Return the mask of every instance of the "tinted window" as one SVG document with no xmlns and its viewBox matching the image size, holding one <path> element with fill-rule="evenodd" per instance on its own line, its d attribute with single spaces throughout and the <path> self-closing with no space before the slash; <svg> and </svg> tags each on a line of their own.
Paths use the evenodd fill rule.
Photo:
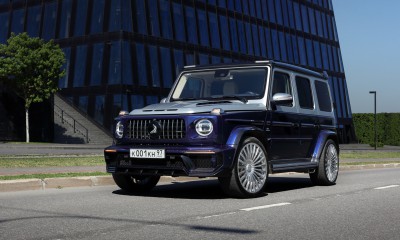
<svg viewBox="0 0 400 240">
<path fill-rule="evenodd" d="M 159 20 L 158 16 L 158 12 L 157 1 L 155 0 L 149 0 L 148 3 L 149 10 L 150 16 L 150 25 L 151 35 L 156 36 L 160 36 Z"/>
<path fill-rule="evenodd" d="M 40 24 L 41 18 L 41 6 L 39 5 L 40 6 L 35 6 L 28 8 L 27 25 L 27 33 L 32 37 L 38 37 L 39 35 Z M 62 27 L 61 25 L 60 30 Z"/>
<path fill-rule="evenodd" d="M 93 1 L 93 7 L 91 25 L 91 33 L 99 33 L 103 31 L 103 22 L 104 16 L 103 18 L 104 13 L 104 9 L 105 1 L 103 0 L 95 0 L 97 1 Z"/>
<path fill-rule="evenodd" d="M 111 84 L 120 84 L 121 82 L 121 46 L 120 42 L 114 41 L 115 42 L 111 42 L 110 55 L 109 66 L 108 83 Z"/>
<path fill-rule="evenodd" d="M 301 77 L 296 77 L 296 82 L 298 98 L 300 107 L 303 108 L 309 109 L 313 109 L 314 107 L 310 83 L 309 79 L 308 79 Z"/>
<path fill-rule="evenodd" d="M 162 62 L 161 66 L 163 82 L 163 87 L 167 88 L 171 88 L 172 86 L 173 80 L 172 82 L 172 77 L 171 58 L 170 49 L 168 48 L 160 47 L 161 60 Z"/>
<path fill-rule="evenodd" d="M 332 112 L 332 106 L 329 92 L 327 83 L 319 81 L 315 81 L 315 86 L 318 102 L 320 111 Z"/>
<path fill-rule="evenodd" d="M 201 45 L 208 46 L 209 46 L 209 41 L 207 25 L 207 20 L 205 11 L 201 10 L 198 10 L 197 12 L 199 29 L 200 35 L 200 41 Z"/>
<path fill-rule="evenodd" d="M 234 18 L 229 18 L 230 25 L 230 29 L 231 35 L 230 33 L 232 44 L 232 50 L 237 51 L 239 50 L 238 36 L 237 32 L 236 21 Z"/>
<path fill-rule="evenodd" d="M 74 30 L 74 35 L 77 36 L 81 36 L 85 34 L 86 19 L 87 15 L 88 5 L 88 0 L 80 0 L 78 1 L 77 2 L 77 9 L 75 21 Z"/>
<path fill-rule="evenodd" d="M 129 42 L 125 41 L 122 44 L 122 70 L 121 68 L 122 76 L 122 82 L 125 84 L 133 84 L 132 62 L 131 46 Z"/>
<path fill-rule="evenodd" d="M 140 86 L 147 86 L 147 78 L 146 65 L 146 57 L 144 45 L 142 44 L 137 43 L 136 46 L 136 64 L 137 64 L 136 68 L 138 72 L 138 81 Z"/>
<path fill-rule="evenodd" d="M 209 23 L 210 29 L 211 43 L 213 48 L 220 48 L 220 40 L 218 22 L 217 15 L 213 13 L 210 13 L 208 14 L 209 18 Z"/>
<path fill-rule="evenodd" d="M 138 1 L 134 1 L 136 9 L 135 14 L 136 18 L 137 30 L 138 32 L 143 34 L 147 34 L 146 19 L 145 5 L 144 0 L 136 0 Z"/>
<path fill-rule="evenodd" d="M 185 10 L 186 24 L 188 36 L 188 41 L 191 43 L 197 44 L 197 34 L 196 19 L 194 9 L 191 7 L 186 7 Z"/>
<path fill-rule="evenodd" d="M 161 24 L 162 34 L 164 38 L 168 39 L 172 39 L 172 24 L 170 12 L 170 8 L 169 1 L 163 0 L 161 0 L 160 3 L 160 10 Z"/>
<path fill-rule="evenodd" d="M 61 9 L 61 15 L 60 22 L 61 20 L 59 31 L 59 38 L 65 38 L 70 36 L 69 30 L 71 23 L 72 0 L 65 0 L 62 2 Z"/>
<path fill-rule="evenodd" d="M 67 88 L 68 86 L 69 72 L 70 68 L 70 64 L 71 48 L 66 48 L 62 50 L 64 51 L 66 61 L 63 66 L 63 67 L 65 70 L 65 76 L 59 80 L 59 85 L 58 83 L 59 88 Z"/>
<path fill-rule="evenodd" d="M 75 65 L 74 70 L 74 74 L 73 87 L 80 87 L 84 86 L 86 71 L 86 65 L 87 51 L 87 47 L 85 44 L 84 46 L 80 46 L 76 47 Z"/>
<path fill-rule="evenodd" d="M 7 12 L 3 13 L 0 13 L 0 43 L 5 43 L 8 36 L 9 18 L 9 13 Z"/>
<path fill-rule="evenodd" d="M 219 17 L 220 23 L 220 28 L 222 41 L 223 47 L 226 50 L 230 50 L 230 42 L 229 35 L 230 37 L 229 31 L 228 22 L 226 17 L 225 16 L 221 16 Z"/>
<path fill-rule="evenodd" d="M 15 10 L 12 14 L 12 21 L 11 32 L 13 32 L 17 34 L 23 32 L 24 30 L 24 21 L 25 9 L 18 9 L 20 10 Z"/>
<path fill-rule="evenodd" d="M 180 4 L 173 3 L 173 16 L 175 32 L 175 39 L 179 41 L 185 41 L 185 31 L 183 18 L 183 14 L 182 5 Z"/>
<path fill-rule="evenodd" d="M 109 28 L 108 26 L 109 31 L 117 31 L 121 29 L 121 1 L 119 0 L 112 0 L 111 3 L 110 13 L 109 24 Z M 124 18 L 124 20 L 126 19 L 127 23 L 129 20 L 129 18 Z"/>
<path fill-rule="evenodd" d="M 57 14 L 57 4 L 56 2 L 54 3 L 49 3 L 45 5 L 45 11 L 43 25 L 42 34 L 42 38 L 45 40 L 49 40 L 55 37 L 56 24 Z"/>
<path fill-rule="evenodd" d="M 157 47 L 153 46 L 149 46 L 148 48 L 149 52 L 150 63 L 151 69 L 151 77 L 152 81 L 151 82 L 153 87 L 160 87 L 160 76 L 159 69 L 158 52 Z"/>
<path fill-rule="evenodd" d="M 103 43 L 93 44 L 92 63 L 91 76 L 91 80 L 90 85 L 92 86 L 101 85 L 103 62 L 104 45 Z"/>
<path fill-rule="evenodd" d="M 272 92 L 272 96 L 276 94 L 277 93 L 284 93 L 292 95 L 291 85 L 290 82 L 290 78 L 288 74 L 283 73 L 279 72 L 275 72 L 274 75 Z"/>
</svg>

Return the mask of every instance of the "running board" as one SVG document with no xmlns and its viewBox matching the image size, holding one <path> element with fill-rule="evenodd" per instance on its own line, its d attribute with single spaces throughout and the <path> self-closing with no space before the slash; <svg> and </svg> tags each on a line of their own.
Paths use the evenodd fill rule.
<svg viewBox="0 0 400 240">
<path fill-rule="evenodd" d="M 314 162 L 310 163 L 283 163 L 277 164 L 279 163 L 272 164 L 271 169 L 272 167 L 272 173 L 289 172 L 309 172 L 315 170 L 318 166 L 318 164 Z"/>
</svg>

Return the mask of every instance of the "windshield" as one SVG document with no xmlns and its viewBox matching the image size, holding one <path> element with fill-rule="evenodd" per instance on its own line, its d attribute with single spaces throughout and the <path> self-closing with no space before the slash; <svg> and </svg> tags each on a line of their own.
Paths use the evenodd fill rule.
<svg viewBox="0 0 400 240">
<path fill-rule="evenodd" d="M 194 100 L 203 99 L 207 100 L 216 99 L 236 99 L 245 102 L 249 99 L 259 99 L 263 97 L 265 89 L 265 85 L 267 70 L 266 68 L 242 68 L 240 69 L 218 69 L 192 72 L 183 74 L 178 81 L 171 98 L 172 101 L 187 100 Z"/>
</svg>

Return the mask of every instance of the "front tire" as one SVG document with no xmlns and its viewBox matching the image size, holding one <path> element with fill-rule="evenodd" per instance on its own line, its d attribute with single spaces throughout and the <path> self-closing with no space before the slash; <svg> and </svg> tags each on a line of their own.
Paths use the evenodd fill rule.
<svg viewBox="0 0 400 240">
<path fill-rule="evenodd" d="M 225 193 L 231 196 L 243 198 L 246 197 L 256 197 L 262 194 L 268 178 L 268 168 L 266 151 L 262 143 L 256 138 L 251 137 L 247 138 L 241 143 L 236 155 L 233 169 L 229 177 L 220 177 L 219 180 L 222 188 Z"/>
<path fill-rule="evenodd" d="M 336 184 L 337 179 L 339 170 L 339 157 L 338 153 L 337 146 L 333 140 L 328 139 L 325 144 L 323 151 L 320 158 L 318 167 L 314 173 L 310 173 L 310 178 L 313 184 L 327 186 Z"/>
<path fill-rule="evenodd" d="M 158 182 L 160 178 L 160 176 L 133 176 L 125 174 L 119 174 L 117 173 L 112 175 L 115 182 L 122 190 L 127 192 L 130 193 L 142 193 L 150 190 L 155 187 Z"/>
</svg>

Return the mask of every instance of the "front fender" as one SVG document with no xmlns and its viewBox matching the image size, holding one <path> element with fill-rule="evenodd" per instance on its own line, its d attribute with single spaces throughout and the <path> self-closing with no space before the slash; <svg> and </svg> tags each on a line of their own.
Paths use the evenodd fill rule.
<svg viewBox="0 0 400 240">
<path fill-rule="evenodd" d="M 243 136 L 248 134 L 256 137 L 261 136 L 264 138 L 259 140 L 264 143 L 266 139 L 266 136 L 265 131 L 264 131 L 260 128 L 252 126 L 247 126 L 243 127 L 237 126 L 239 127 L 234 128 L 229 137 L 226 143 L 229 147 L 232 147 L 237 148 L 241 141 Z"/>
<path fill-rule="evenodd" d="M 338 147 L 338 142 L 337 135 L 334 131 L 324 130 L 325 131 L 321 131 L 317 139 L 314 150 L 313 152 L 311 161 L 313 162 L 317 162 L 318 163 L 325 145 L 327 139 L 332 139 L 336 144 Z M 338 155 L 339 153 L 339 148 L 338 150 Z"/>
</svg>

